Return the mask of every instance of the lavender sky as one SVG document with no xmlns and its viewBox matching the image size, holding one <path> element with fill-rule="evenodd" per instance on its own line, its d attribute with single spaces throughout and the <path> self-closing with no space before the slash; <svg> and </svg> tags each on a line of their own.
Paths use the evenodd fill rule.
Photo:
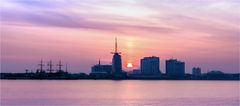
<svg viewBox="0 0 240 106">
<path fill-rule="evenodd" d="M 239 52 L 240 32 L 239 28 L 240 22 L 239 10 L 240 0 L 1 0 L 1 10 L 1 72 L 24 72 L 25 69 L 38 69 L 37 65 L 42 58 L 45 62 L 52 59 L 55 63 L 61 59 L 65 63 L 69 63 L 69 71 L 74 73 L 81 72 L 90 72 L 90 67 L 101 59 L 102 64 L 111 64 L 112 54 L 109 53 L 114 51 L 114 38 L 118 37 L 119 49 L 122 53 L 123 65 L 123 69 L 130 70 L 126 67 L 127 63 L 133 63 L 134 68 L 139 68 L 139 63 L 140 59 L 146 56 L 159 56 L 161 60 L 161 71 L 165 73 L 165 59 L 176 58 L 182 61 L 186 62 L 186 72 L 190 73 L 193 66 L 197 66 L 201 67 L 203 72 L 216 69 L 225 72 L 239 72 Z"/>
</svg>

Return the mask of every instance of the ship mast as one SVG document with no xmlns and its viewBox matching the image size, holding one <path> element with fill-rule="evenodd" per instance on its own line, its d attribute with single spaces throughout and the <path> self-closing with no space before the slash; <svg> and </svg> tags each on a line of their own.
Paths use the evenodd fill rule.
<svg viewBox="0 0 240 106">
<path fill-rule="evenodd" d="M 41 58 L 40 64 L 38 64 L 40 67 L 40 72 L 43 72 L 43 67 L 44 65 L 42 60 Z"/>
<path fill-rule="evenodd" d="M 68 63 L 66 63 L 66 67 L 65 72 L 68 72 Z"/>
<path fill-rule="evenodd" d="M 62 66 L 63 66 L 61 61 L 61 59 L 57 65 L 59 68 L 58 72 L 59 71 L 62 71 Z"/>
<path fill-rule="evenodd" d="M 51 68 L 53 67 L 52 60 L 50 60 L 48 64 L 49 68 L 49 72 L 52 73 L 53 69 Z"/>
</svg>

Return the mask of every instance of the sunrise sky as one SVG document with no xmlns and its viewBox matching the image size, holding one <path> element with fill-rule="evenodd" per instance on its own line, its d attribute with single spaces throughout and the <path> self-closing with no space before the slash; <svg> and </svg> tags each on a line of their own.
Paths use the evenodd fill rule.
<svg viewBox="0 0 240 106">
<path fill-rule="evenodd" d="M 201 67 L 203 72 L 214 69 L 232 73 L 239 71 L 239 36 L 240 32 L 239 28 L 240 22 L 239 10 L 240 0 L 1 0 L 1 10 L 1 72 L 23 72 L 27 69 L 38 69 L 37 65 L 42 58 L 45 62 L 52 59 L 55 63 L 61 59 L 64 62 L 69 64 L 69 71 L 74 73 L 81 72 L 85 72 L 89 73 L 92 65 L 97 64 L 99 59 L 105 64 L 110 64 L 112 59 L 110 52 L 114 51 L 114 40 L 117 36 L 119 49 L 122 53 L 123 65 L 123 69 L 130 70 L 127 66 L 128 63 L 133 63 L 133 68 L 139 68 L 139 63 L 140 59 L 146 56 L 159 56 L 161 61 L 161 71 L 165 73 L 165 59 L 176 58 L 182 61 L 186 62 L 186 72 L 190 74 L 192 67 L 197 66 Z"/>
</svg>

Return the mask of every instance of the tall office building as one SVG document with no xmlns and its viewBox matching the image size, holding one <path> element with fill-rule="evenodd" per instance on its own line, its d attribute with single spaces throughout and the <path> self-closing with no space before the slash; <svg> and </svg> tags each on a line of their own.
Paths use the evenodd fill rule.
<svg viewBox="0 0 240 106">
<path fill-rule="evenodd" d="M 185 73 L 185 63 L 177 60 L 178 59 L 169 59 L 171 60 L 166 60 L 166 74 L 169 76 L 183 76 Z"/>
<path fill-rule="evenodd" d="M 157 75 L 161 73 L 160 70 L 160 58 L 158 57 L 153 56 L 151 57 L 143 57 L 145 58 L 141 59 L 140 65 L 141 63 L 141 74 L 148 75 Z"/>
<path fill-rule="evenodd" d="M 122 74 L 122 64 L 121 55 L 120 54 L 122 53 L 118 52 L 117 47 L 117 38 L 115 38 L 115 52 L 111 53 L 114 54 L 112 60 L 112 73 L 115 74 Z"/>
</svg>

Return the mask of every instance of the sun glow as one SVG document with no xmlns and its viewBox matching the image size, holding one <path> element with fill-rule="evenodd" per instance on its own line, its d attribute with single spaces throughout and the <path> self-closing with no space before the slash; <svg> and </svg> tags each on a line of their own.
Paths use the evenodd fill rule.
<svg viewBox="0 0 240 106">
<path fill-rule="evenodd" d="M 127 66 L 128 68 L 132 68 L 133 66 L 133 64 L 132 63 L 128 63 Z"/>
</svg>

